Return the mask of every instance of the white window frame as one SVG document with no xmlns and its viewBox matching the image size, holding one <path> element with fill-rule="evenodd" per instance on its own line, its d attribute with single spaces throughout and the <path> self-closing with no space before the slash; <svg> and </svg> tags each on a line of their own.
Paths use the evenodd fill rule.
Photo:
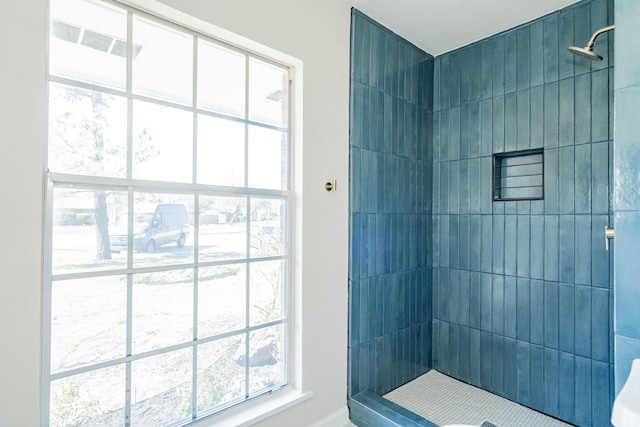
<svg viewBox="0 0 640 427">
<path fill-rule="evenodd" d="M 131 160 L 128 155 L 127 178 L 94 177 L 45 171 L 43 322 L 42 427 L 49 426 L 50 406 L 50 384 L 53 380 L 121 363 L 128 363 L 141 357 L 129 355 L 116 361 L 103 362 L 52 375 L 50 367 L 52 284 L 54 280 L 125 274 L 130 277 L 137 269 L 132 266 L 131 238 L 129 238 L 127 269 L 52 275 L 53 187 L 80 185 L 86 188 L 106 188 L 123 190 L 128 193 L 129 211 L 132 211 L 133 192 L 169 192 L 173 194 L 193 194 L 196 200 L 199 194 L 219 196 L 274 197 L 285 201 L 287 206 L 285 254 L 273 258 L 285 260 L 284 316 L 282 320 L 245 328 L 247 336 L 251 330 L 281 324 L 285 326 L 285 382 L 277 387 L 254 396 L 245 397 L 244 401 L 210 411 L 179 425 L 220 425 L 249 425 L 313 397 L 313 391 L 301 392 L 300 335 L 293 321 L 300 316 L 300 295 L 298 291 L 301 274 L 299 251 L 301 219 L 299 215 L 301 198 L 295 184 L 300 178 L 300 171 L 293 166 L 301 161 L 301 150 L 296 151 L 294 140 L 301 140 L 301 125 L 296 120 L 301 114 L 302 63 L 296 59 L 177 11 L 153 0 L 99 0 L 127 11 L 127 64 L 126 91 L 121 91 L 98 85 L 85 83 L 47 73 L 47 82 L 67 84 L 86 89 L 99 91 L 125 97 L 128 101 L 138 100 L 180 108 L 193 113 L 234 120 L 242 123 L 285 132 L 288 140 L 288 184 L 285 190 L 249 189 L 245 171 L 245 187 L 232 188 L 195 183 L 197 172 L 197 154 L 192 157 L 194 178 L 191 184 L 138 180 L 131 178 Z M 194 73 L 192 106 L 187 106 L 132 93 L 131 55 L 132 14 L 175 28 L 194 37 Z M 198 38 L 240 53 L 246 56 L 246 84 L 245 117 L 241 119 L 197 108 L 197 54 Z M 288 70 L 288 119 L 286 128 L 253 121 L 248 119 L 248 64 L 251 57 Z M 228 262 L 197 262 L 198 210 L 196 201 L 194 225 L 194 263 L 176 265 L 180 269 L 223 264 Z M 169 350 L 163 349 L 145 352 L 143 358 L 176 350 L 175 345 Z M 272 258 L 251 258 L 248 252 L 244 261 L 247 266 L 258 260 L 271 260 Z M 180 348 L 194 347 L 210 340 L 181 343 Z M 192 367 L 194 373 L 193 382 L 197 377 L 197 365 Z M 195 393 L 192 397 L 194 412 L 196 400 Z M 194 146 L 197 133 L 194 122 Z M 245 166 L 248 157 L 245 151 Z M 194 306 L 194 317 L 198 310 Z M 131 406 L 124 413 L 129 414 Z"/>
</svg>

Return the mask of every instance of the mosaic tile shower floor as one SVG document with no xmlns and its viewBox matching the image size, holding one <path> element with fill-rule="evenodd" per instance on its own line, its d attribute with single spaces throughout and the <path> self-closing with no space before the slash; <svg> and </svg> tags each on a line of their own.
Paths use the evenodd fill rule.
<svg viewBox="0 0 640 427">
<path fill-rule="evenodd" d="M 454 379 L 436 371 L 432 370 L 427 373 L 383 396 L 385 398 L 441 426 L 449 424 L 466 424 L 478 426 L 487 421 L 500 427 L 572 427 L 570 425 L 508 400 Z"/>
</svg>

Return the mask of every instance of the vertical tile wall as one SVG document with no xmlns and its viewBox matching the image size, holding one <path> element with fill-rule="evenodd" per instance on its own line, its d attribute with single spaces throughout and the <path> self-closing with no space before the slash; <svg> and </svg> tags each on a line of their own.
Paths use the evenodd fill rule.
<svg viewBox="0 0 640 427">
<path fill-rule="evenodd" d="M 352 14 L 350 162 L 350 249 L 349 272 L 349 392 L 351 396 L 365 389 L 382 395 L 427 371 L 431 365 L 431 215 L 431 186 L 432 166 L 431 133 L 433 58 L 355 10 Z"/>
<path fill-rule="evenodd" d="M 593 31 L 612 22 L 613 0 L 588 0 L 434 59 L 433 170 L 433 367 L 444 373 L 543 412 L 581 426 L 608 426 L 613 389 L 612 296 L 609 278 L 609 253 L 604 251 L 604 228 L 609 222 L 609 170 L 612 136 L 613 33 L 600 35 L 595 49 L 606 58 L 603 62 L 592 62 L 568 53 L 567 45 L 585 45 Z M 493 202 L 491 196 L 492 153 L 544 147 L 545 198 L 541 201 Z"/>
<path fill-rule="evenodd" d="M 615 168 L 615 199 L 614 204 L 616 237 L 614 243 L 615 289 L 615 387 L 617 392 L 621 389 L 629 373 L 632 360 L 640 357 L 640 262 L 638 262 L 638 244 L 640 237 L 640 137 L 637 124 L 640 111 L 640 41 L 640 3 L 636 0 L 616 0 L 615 5 L 616 36 L 615 41 L 616 58 L 615 77 L 615 102 L 616 106 L 614 162 Z"/>
</svg>

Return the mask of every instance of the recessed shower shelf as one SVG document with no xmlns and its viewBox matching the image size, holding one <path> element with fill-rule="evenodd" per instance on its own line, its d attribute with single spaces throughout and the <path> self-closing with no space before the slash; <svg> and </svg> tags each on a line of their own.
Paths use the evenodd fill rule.
<svg viewBox="0 0 640 427">
<path fill-rule="evenodd" d="M 544 196 L 544 160 L 543 149 L 535 149 L 501 153 L 496 153 L 493 157 L 493 201 L 541 200 Z"/>
</svg>

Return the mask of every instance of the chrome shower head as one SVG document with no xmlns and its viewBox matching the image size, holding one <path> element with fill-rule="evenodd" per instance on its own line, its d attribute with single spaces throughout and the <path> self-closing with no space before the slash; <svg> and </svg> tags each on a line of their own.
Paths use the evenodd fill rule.
<svg viewBox="0 0 640 427">
<path fill-rule="evenodd" d="M 600 55 L 594 52 L 591 48 L 587 47 L 582 48 L 574 46 L 570 46 L 569 45 L 568 50 L 573 53 L 587 58 L 591 60 L 595 60 L 602 61 L 603 57 Z"/>
<path fill-rule="evenodd" d="M 602 61 L 603 57 L 593 51 L 593 46 L 595 45 L 595 41 L 598 36 L 603 33 L 614 29 L 616 25 L 609 25 L 611 26 L 604 27 L 594 32 L 586 46 L 582 48 L 574 46 L 569 46 L 568 50 L 573 53 L 587 58 L 591 60 L 595 60 Z"/>
</svg>

